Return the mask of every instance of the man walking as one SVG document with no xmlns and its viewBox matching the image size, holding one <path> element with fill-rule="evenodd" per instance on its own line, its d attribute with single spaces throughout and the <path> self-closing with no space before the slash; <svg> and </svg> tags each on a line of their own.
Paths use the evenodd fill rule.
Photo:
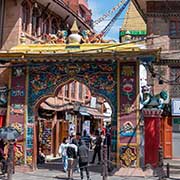
<svg viewBox="0 0 180 180">
<path fill-rule="evenodd" d="M 77 158 L 77 146 L 75 140 L 76 139 L 72 139 L 72 141 L 69 145 L 68 143 L 67 149 L 68 163 L 68 178 L 69 180 L 73 180 L 73 173 L 75 162 L 75 161 Z"/>
<path fill-rule="evenodd" d="M 67 149 L 68 145 L 67 142 L 67 138 L 64 138 L 62 143 L 60 144 L 59 149 L 59 153 L 62 157 L 63 167 L 65 173 L 67 171 L 68 163 Z"/>
<path fill-rule="evenodd" d="M 79 162 L 80 172 L 81 180 L 83 180 L 83 169 L 85 169 L 87 178 L 87 180 L 90 180 L 88 168 L 88 164 L 89 150 L 84 141 L 82 139 L 79 143 L 78 154 L 79 158 Z"/>
<path fill-rule="evenodd" d="M 92 161 L 90 162 L 93 164 L 95 162 L 96 154 L 98 154 L 98 164 L 102 163 L 101 162 L 101 147 L 102 139 L 100 135 L 98 130 L 96 130 L 95 135 L 96 135 L 95 144 L 94 152 Z"/>
</svg>

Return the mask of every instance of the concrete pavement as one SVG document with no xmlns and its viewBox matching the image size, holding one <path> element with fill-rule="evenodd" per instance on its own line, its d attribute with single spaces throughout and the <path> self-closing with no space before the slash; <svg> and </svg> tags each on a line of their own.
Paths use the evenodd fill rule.
<svg viewBox="0 0 180 180">
<path fill-rule="evenodd" d="M 54 160 L 56 161 L 51 161 L 44 164 L 40 165 L 36 171 L 33 171 L 26 167 L 19 166 L 21 167 L 16 166 L 15 174 L 13 174 L 13 180 L 59 180 L 57 179 L 67 180 L 67 174 L 62 171 L 62 169 L 63 169 L 61 160 Z M 108 176 L 107 180 L 144 180 L 142 179 L 151 180 L 157 180 L 160 178 L 152 176 L 154 175 L 151 169 L 147 169 L 146 171 L 142 171 L 142 169 L 138 168 L 120 168 L 118 171 L 114 172 L 112 176 Z M 90 164 L 89 167 L 91 180 L 101 180 L 103 179 L 101 175 L 102 169 L 102 165 L 92 164 Z M 75 172 L 74 175 L 74 180 L 80 180 L 80 173 Z M 5 177 L 0 175 L 0 179 L 4 180 L 8 179 Z M 175 180 L 180 180 L 180 177 L 176 178 L 169 178 L 168 180 L 172 179 Z M 84 173 L 85 180 L 86 180 L 85 171 Z"/>
<path fill-rule="evenodd" d="M 41 169 L 39 169 L 33 172 L 16 172 L 13 176 L 13 180 L 56 180 L 60 179 L 63 180 L 67 180 L 67 174 L 59 170 Z M 155 177 L 122 177 L 114 175 L 115 176 L 108 176 L 108 180 L 144 180 L 142 179 L 151 180 L 156 180 L 159 178 Z M 91 180 L 101 180 L 102 178 L 102 177 L 100 173 L 90 172 L 90 174 Z M 78 173 L 74 173 L 74 180 L 80 180 L 80 174 Z M 0 178 L 4 180 L 7 178 L 5 177 Z M 84 179 L 86 180 L 86 176 Z"/>
</svg>

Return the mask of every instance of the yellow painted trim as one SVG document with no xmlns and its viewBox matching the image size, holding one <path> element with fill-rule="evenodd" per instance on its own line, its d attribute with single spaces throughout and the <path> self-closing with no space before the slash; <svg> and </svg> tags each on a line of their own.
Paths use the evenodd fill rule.
<svg viewBox="0 0 180 180">
<path fill-rule="evenodd" d="M 9 125 L 10 115 L 11 104 L 10 103 L 11 97 L 11 93 L 12 87 L 11 89 L 12 79 L 12 68 L 10 68 L 9 71 L 10 76 L 9 77 L 8 89 L 10 90 L 8 94 L 8 104 L 7 108 L 8 106 L 7 111 L 6 122 L 6 126 L 8 126 Z"/>
<path fill-rule="evenodd" d="M 128 143 L 120 143 L 120 146 L 125 146 L 126 145 L 127 147 Z M 131 143 L 128 145 L 137 146 L 138 146 L 137 143 Z"/>
</svg>

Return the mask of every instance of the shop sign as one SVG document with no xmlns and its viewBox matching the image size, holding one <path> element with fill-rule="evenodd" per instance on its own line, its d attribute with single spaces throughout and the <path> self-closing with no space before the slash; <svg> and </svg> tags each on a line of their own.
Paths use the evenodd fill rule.
<svg viewBox="0 0 180 180">
<path fill-rule="evenodd" d="M 172 115 L 175 116 L 180 116 L 180 98 L 173 98 L 171 102 L 173 103 L 171 103 Z"/>
</svg>

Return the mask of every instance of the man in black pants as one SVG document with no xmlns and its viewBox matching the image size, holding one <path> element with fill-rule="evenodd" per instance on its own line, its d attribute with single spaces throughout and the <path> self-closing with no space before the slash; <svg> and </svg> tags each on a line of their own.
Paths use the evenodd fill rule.
<svg viewBox="0 0 180 180">
<path fill-rule="evenodd" d="M 79 159 L 79 166 L 80 170 L 81 180 L 83 179 L 83 169 L 85 169 L 87 178 L 87 180 L 90 180 L 88 168 L 88 162 L 89 150 L 84 141 L 82 139 L 79 143 L 78 153 Z"/>
<path fill-rule="evenodd" d="M 96 130 L 95 135 L 96 135 L 95 146 L 94 151 L 93 158 L 91 163 L 93 164 L 95 162 L 96 154 L 98 154 L 98 164 L 102 163 L 101 162 L 101 147 L 102 139 L 100 135 L 98 130 Z"/>
</svg>

